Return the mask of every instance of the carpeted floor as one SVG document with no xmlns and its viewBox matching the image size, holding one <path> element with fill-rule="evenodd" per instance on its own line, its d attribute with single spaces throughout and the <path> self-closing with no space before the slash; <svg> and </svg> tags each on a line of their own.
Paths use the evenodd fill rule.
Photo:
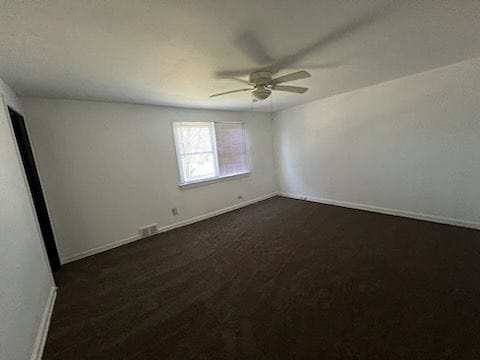
<svg viewBox="0 0 480 360">
<path fill-rule="evenodd" d="M 383 359 L 480 359 L 480 232 L 467 229 L 276 197 L 248 207 L 143 240 L 66 265 L 58 275 L 59 290 L 43 359 L 136 359 Z"/>
</svg>

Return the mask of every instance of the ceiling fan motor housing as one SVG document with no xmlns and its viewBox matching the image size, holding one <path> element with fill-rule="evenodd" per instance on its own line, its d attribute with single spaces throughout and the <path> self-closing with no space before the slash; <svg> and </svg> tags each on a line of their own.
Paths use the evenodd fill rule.
<svg viewBox="0 0 480 360">
<path fill-rule="evenodd" d="M 258 86 L 264 86 L 268 84 L 272 79 L 272 74 L 271 72 L 263 71 L 257 71 L 259 72 L 254 72 L 250 74 L 249 79 L 250 83 L 255 85 Z"/>
<path fill-rule="evenodd" d="M 249 79 L 251 84 L 255 86 L 255 88 L 252 92 L 252 96 L 257 100 L 264 100 L 269 97 L 271 93 L 271 89 L 267 88 L 268 83 L 272 80 L 272 73 L 265 71 L 260 71 L 251 73 Z"/>
</svg>

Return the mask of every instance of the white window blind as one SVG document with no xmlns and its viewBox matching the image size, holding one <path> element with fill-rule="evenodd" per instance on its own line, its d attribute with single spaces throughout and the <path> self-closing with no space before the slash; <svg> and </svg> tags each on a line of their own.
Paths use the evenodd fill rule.
<svg viewBox="0 0 480 360">
<path fill-rule="evenodd" d="M 245 136 L 245 131 L 242 123 L 215 123 L 215 131 L 217 142 L 217 149 L 219 172 L 219 176 L 226 176 L 234 174 L 246 172 L 247 170 L 247 158 Z"/>
<path fill-rule="evenodd" d="M 181 181 L 184 184 L 192 183 L 212 179 L 225 177 L 248 172 L 248 167 L 245 130 L 243 123 L 199 122 L 174 122 L 173 124 L 176 149 Z"/>
</svg>

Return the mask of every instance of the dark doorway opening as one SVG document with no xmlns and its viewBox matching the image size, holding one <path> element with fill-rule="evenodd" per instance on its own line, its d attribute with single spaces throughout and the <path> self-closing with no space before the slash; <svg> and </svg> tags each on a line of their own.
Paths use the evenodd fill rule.
<svg viewBox="0 0 480 360">
<path fill-rule="evenodd" d="M 49 261 L 52 271 L 54 272 L 60 269 L 61 265 L 48 212 L 36 165 L 23 116 L 18 113 L 15 110 L 8 108 L 13 128 L 26 175 L 29 186 L 40 227 Z"/>
</svg>

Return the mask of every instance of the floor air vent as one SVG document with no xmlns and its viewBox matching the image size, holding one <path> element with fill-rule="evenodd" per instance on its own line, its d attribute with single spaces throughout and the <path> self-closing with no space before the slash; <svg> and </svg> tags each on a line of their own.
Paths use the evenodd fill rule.
<svg viewBox="0 0 480 360">
<path fill-rule="evenodd" d="M 159 233 L 158 232 L 158 224 L 150 224 L 152 225 L 148 225 L 140 227 L 139 228 L 139 232 L 142 237 L 145 237 Z"/>
</svg>

